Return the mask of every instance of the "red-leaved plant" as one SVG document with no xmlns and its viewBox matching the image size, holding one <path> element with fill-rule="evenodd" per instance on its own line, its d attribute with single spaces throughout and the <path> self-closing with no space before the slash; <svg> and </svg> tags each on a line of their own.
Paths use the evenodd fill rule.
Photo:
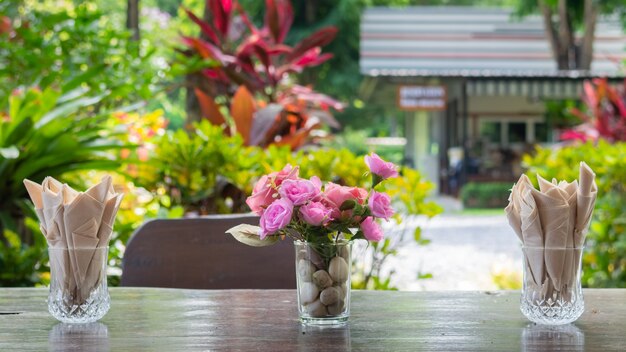
<svg viewBox="0 0 626 352">
<path fill-rule="evenodd" d="M 581 119 L 583 123 L 569 130 L 564 131 L 560 136 L 562 140 L 580 140 L 584 141 L 591 140 L 595 141 L 601 138 L 611 142 L 626 141 L 626 79 L 622 89 L 617 89 L 611 86 L 606 78 L 600 78 L 584 82 L 584 92 L 582 98 L 587 107 L 585 112 L 572 108 L 571 113 Z"/>
<path fill-rule="evenodd" d="M 304 68 L 318 65 L 330 59 L 332 54 L 321 52 L 321 48 L 333 40 L 338 30 L 334 26 L 322 28 L 293 46 L 284 43 L 295 16 L 290 0 L 266 0 L 266 10 L 263 27 L 259 28 L 252 23 L 247 14 L 236 0 L 207 0 L 206 6 L 211 21 L 205 21 L 186 9 L 188 15 L 201 29 L 200 37 L 182 37 L 184 43 L 189 49 L 187 53 L 213 62 L 212 66 L 201 70 L 201 81 L 193 88 L 199 103 L 202 116 L 215 125 L 226 125 L 226 133 L 241 133 L 246 145 L 267 146 L 271 144 L 287 145 L 295 149 L 306 143 L 311 132 L 322 124 L 339 127 L 337 122 L 328 111 L 332 109 L 341 110 L 343 105 L 327 96 L 316 92 L 311 88 L 293 83 L 293 75 L 302 72 Z"/>
</svg>

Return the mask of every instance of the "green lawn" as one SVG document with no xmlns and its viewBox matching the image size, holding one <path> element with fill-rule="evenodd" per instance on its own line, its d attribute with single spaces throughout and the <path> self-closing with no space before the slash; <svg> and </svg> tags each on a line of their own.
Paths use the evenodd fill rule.
<svg viewBox="0 0 626 352">
<path fill-rule="evenodd" d="M 467 208 L 469 209 L 464 209 L 460 211 L 456 211 L 452 213 L 454 214 L 461 215 L 479 215 L 477 216 L 486 215 L 503 215 L 505 214 L 503 208 Z"/>
</svg>

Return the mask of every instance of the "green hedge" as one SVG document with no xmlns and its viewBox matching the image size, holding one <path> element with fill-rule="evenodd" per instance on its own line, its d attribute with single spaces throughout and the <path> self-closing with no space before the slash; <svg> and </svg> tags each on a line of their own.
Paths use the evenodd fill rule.
<svg viewBox="0 0 626 352">
<path fill-rule="evenodd" d="M 536 182 L 534 175 L 538 173 L 545 178 L 571 181 L 578 178 L 579 162 L 584 161 L 595 171 L 598 190 L 598 195 L 593 218 L 587 238 L 583 264 L 583 285 L 590 287 L 626 287 L 626 143 L 611 144 L 601 141 L 596 144 L 591 143 L 571 145 L 558 149 L 538 148 L 535 156 L 525 156 L 524 163 L 528 170 L 527 174 Z"/>
<path fill-rule="evenodd" d="M 461 189 L 460 197 L 465 208 L 502 208 L 507 205 L 512 183 L 494 182 L 484 183 L 470 182 Z"/>
</svg>

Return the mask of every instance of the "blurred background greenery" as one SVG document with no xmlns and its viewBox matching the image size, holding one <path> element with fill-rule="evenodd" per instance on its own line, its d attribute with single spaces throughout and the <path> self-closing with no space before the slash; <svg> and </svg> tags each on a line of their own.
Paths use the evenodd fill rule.
<svg viewBox="0 0 626 352">
<path fill-rule="evenodd" d="M 521 13 L 534 10 L 521 0 L 342 0 L 294 1 L 294 23 L 284 42 L 293 47 L 326 26 L 337 27 L 337 35 L 322 51 L 334 55 L 332 59 L 291 74 L 290 79 L 343 102 L 345 109 L 333 112 L 342 129 L 323 125 L 315 144 L 296 149 L 284 145 L 248 146 L 242 137 L 203 120 L 193 122 L 188 119 L 188 78 L 191 73 L 211 68 L 214 62 L 191 52 L 181 40 L 181 36 L 197 37 L 201 31 L 182 8 L 187 8 L 199 15 L 205 10 L 205 0 L 141 0 L 138 33 L 127 27 L 127 1 L 15 0 L 0 2 L 0 286 L 38 286 L 48 282 L 46 245 L 22 182 L 25 177 L 37 182 L 50 175 L 81 189 L 97 181 L 104 172 L 114 173 L 116 186 L 126 194 L 115 227 L 110 254 L 111 284 L 118 282 L 124 246 L 133 231 L 147 219 L 195 214 L 246 212 L 245 197 L 250 194 L 255 180 L 265 173 L 282 168 L 284 164 L 300 165 L 302 176 L 317 175 L 327 181 L 359 185 L 365 184 L 363 155 L 374 150 L 384 158 L 401 164 L 403 157 L 403 146 L 367 144 L 368 137 L 403 136 L 403 117 L 384 115 L 381 107 L 359 100 L 359 27 L 361 10 L 368 6 L 443 5 L 483 5 L 519 7 Z M 563 148 L 541 148 L 523 159 L 529 173 L 539 172 L 546 178 L 575 179 L 575 169 L 566 167 L 583 159 L 598 173 L 599 197 L 589 238 L 584 281 L 589 287 L 626 287 L 626 171 L 624 142 L 614 140 L 612 144 L 605 142 L 569 145 Z M 405 167 L 401 176 L 387 186 L 403 214 L 434 216 L 442 209 L 427 199 L 434 187 L 416 171 Z M 356 274 L 355 287 L 390 289 L 390 276 L 381 277 L 380 265 L 397 251 L 389 240 L 373 247 L 369 254 L 375 265 Z M 577 125 L 580 120 L 565 110 L 584 107 L 580 101 L 549 103 L 549 118 L 565 126 Z M 465 191 L 468 201 L 496 202 L 485 193 L 505 199 L 504 185 L 472 186 Z M 266 8 L 263 1 L 240 0 L 255 25 L 262 25 Z M 419 245 L 428 245 L 417 230 L 409 234 Z M 231 122 L 228 109 L 221 105 L 217 110 Z M 234 90 L 222 95 L 234 100 Z M 214 101 L 220 103 L 222 96 L 216 96 Z"/>
<path fill-rule="evenodd" d="M 110 251 L 111 283 L 117 284 L 125 244 L 133 231 L 147 219 L 161 217 L 180 217 L 191 214 L 246 212 L 245 197 L 251 193 L 253 182 L 263 174 L 283 167 L 287 163 L 300 166 L 303 177 L 318 175 L 324 180 L 364 186 L 366 168 L 361 156 L 372 150 L 355 141 L 352 150 L 337 147 L 342 143 L 329 140 L 324 142 L 325 147 L 307 148 L 294 152 L 287 146 L 258 147 L 245 145 L 241 135 L 229 136 L 223 129 L 204 120 L 190 124 L 186 122 L 184 76 L 199 65 L 183 55 L 180 34 L 197 35 L 197 27 L 182 11 L 180 5 L 202 14 L 204 1 L 142 1 L 140 40 L 134 40 L 132 31 L 125 28 L 126 1 L 31 1 L 26 0 L 0 3 L 0 13 L 3 23 L 0 45 L 0 178 L 2 186 L 0 190 L 0 286 L 28 286 L 46 284 L 49 277 L 45 242 L 22 184 L 24 177 L 40 183 L 45 176 L 53 176 L 78 188 L 94 183 L 106 172 L 115 174 L 115 183 L 126 195 L 117 218 Z M 432 188 L 415 170 L 405 169 L 405 177 L 389 184 L 390 190 L 403 180 L 420 189 L 409 197 L 396 190 L 397 200 L 408 212 L 433 216 L 442 210 L 425 199 Z M 296 27 L 290 32 L 288 42 L 294 43 L 324 25 L 343 20 L 358 21 L 358 2 L 347 2 L 336 9 L 329 4 L 321 7 L 317 25 Z M 358 26 L 353 29 L 352 56 L 336 52 L 336 57 L 346 59 L 353 71 L 358 69 Z M 361 275 L 360 287 L 381 288 L 377 275 L 368 272 Z M 251 11 L 253 20 L 262 21 L 263 9 L 250 0 L 242 5 Z M 401 158 L 401 150 L 380 151 L 382 155 L 398 162 Z M 389 243 L 372 252 L 372 256 L 387 257 L 390 253 Z M 352 82 L 352 89 L 333 89 L 329 93 L 344 92 L 341 97 L 352 96 L 357 83 Z M 362 132 L 348 132 L 345 139 L 363 138 Z M 300 77 L 321 77 L 334 75 L 305 72 Z M 335 44 L 335 50 L 346 50 L 346 45 Z M 352 14 L 346 19 L 338 10 Z M 319 72 L 331 69 L 326 64 Z"/>
</svg>

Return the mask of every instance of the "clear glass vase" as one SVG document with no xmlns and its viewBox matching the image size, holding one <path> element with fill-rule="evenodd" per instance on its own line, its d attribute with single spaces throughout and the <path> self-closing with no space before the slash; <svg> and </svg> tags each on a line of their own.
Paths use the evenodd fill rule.
<svg viewBox="0 0 626 352">
<path fill-rule="evenodd" d="M 351 283 L 350 277 L 351 269 L 351 253 L 352 243 L 347 241 L 340 242 L 336 244 L 314 244 L 295 240 L 297 290 L 298 308 L 301 322 L 308 325 L 335 325 L 347 323 L 350 312 L 350 305 Z"/>
<path fill-rule="evenodd" d="M 570 248 L 560 249 L 529 247 L 522 246 L 524 265 L 523 284 L 520 310 L 531 321 L 539 324 L 552 325 L 558 325 L 571 323 L 580 317 L 584 310 L 584 302 L 581 284 L 581 265 L 583 248 Z"/>
<path fill-rule="evenodd" d="M 110 297 L 108 292 L 106 272 L 107 268 L 108 246 L 88 249 L 80 248 L 69 249 L 65 248 L 49 248 L 50 266 L 51 271 L 50 288 L 48 299 L 48 307 L 50 314 L 58 320 L 65 323 L 90 323 L 101 319 L 108 311 L 110 307 Z"/>
</svg>

